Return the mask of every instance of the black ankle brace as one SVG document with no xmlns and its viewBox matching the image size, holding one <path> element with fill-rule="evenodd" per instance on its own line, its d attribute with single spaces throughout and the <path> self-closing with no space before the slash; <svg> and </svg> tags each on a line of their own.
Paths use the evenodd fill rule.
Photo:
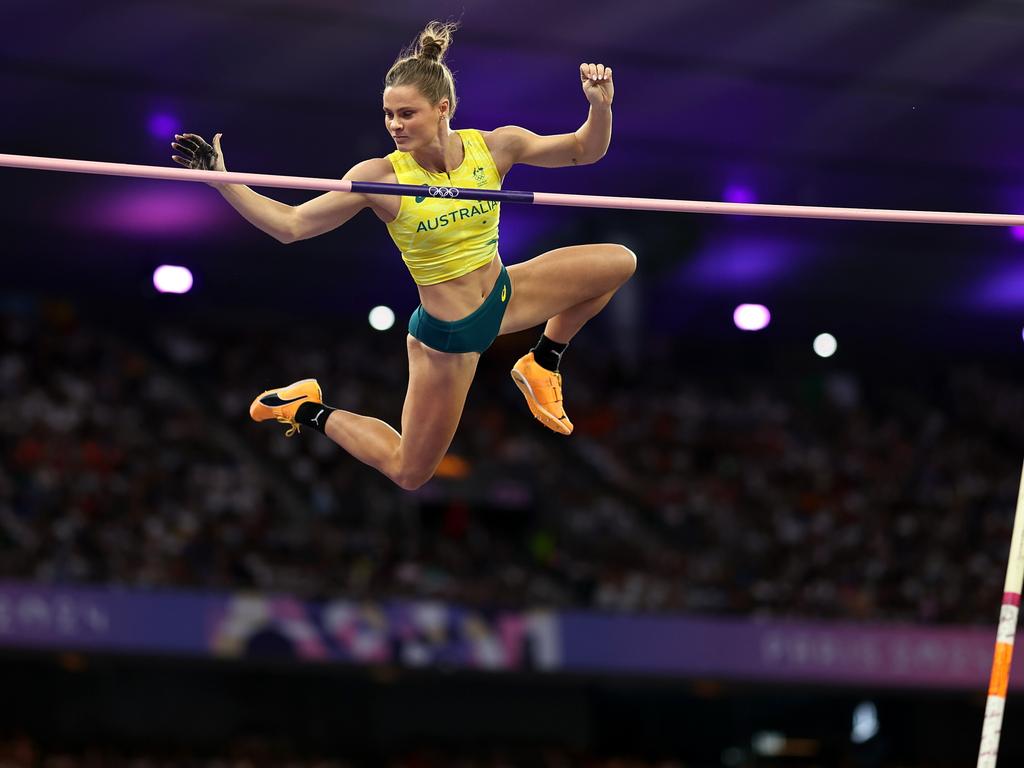
<svg viewBox="0 0 1024 768">
<path fill-rule="evenodd" d="M 329 417 L 336 409 L 327 406 L 321 403 L 309 402 L 301 404 L 296 411 L 295 420 L 299 425 L 310 427 L 323 434 Z"/>
<path fill-rule="evenodd" d="M 542 335 L 536 346 L 532 349 L 536 362 L 544 368 L 553 372 L 557 372 L 561 357 L 567 347 L 567 343 L 559 343 L 551 340 L 543 334 Z"/>
</svg>

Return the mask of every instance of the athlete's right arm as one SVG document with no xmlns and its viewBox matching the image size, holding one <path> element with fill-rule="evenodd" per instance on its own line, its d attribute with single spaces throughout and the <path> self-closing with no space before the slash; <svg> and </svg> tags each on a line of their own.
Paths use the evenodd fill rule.
<svg viewBox="0 0 1024 768">
<path fill-rule="evenodd" d="M 315 237 L 339 227 L 360 211 L 371 204 L 366 194 L 347 192 L 328 192 L 297 206 L 288 205 L 263 196 L 244 185 L 219 185 L 219 189 L 224 197 L 241 215 L 258 228 L 286 244 Z M 343 180 L 368 181 L 377 179 L 381 161 L 391 167 L 385 158 L 360 162 L 344 175 Z"/>
<path fill-rule="evenodd" d="M 359 193 L 329 192 L 298 206 L 289 205 L 261 195 L 243 184 L 213 184 L 225 199 L 250 223 L 283 243 L 289 243 L 313 237 L 338 227 L 370 204 L 369 197 Z M 220 144 L 220 134 L 215 135 L 213 147 L 194 134 L 183 134 L 172 146 L 183 155 L 172 158 L 181 166 L 226 171 Z M 390 163 L 384 157 L 358 163 L 344 176 L 344 180 L 377 181 L 381 172 L 391 169 Z"/>
<path fill-rule="evenodd" d="M 244 185 L 209 183 L 247 220 L 259 229 L 283 242 L 287 242 L 292 206 L 271 199 L 261 195 Z M 173 150 L 179 154 L 173 155 L 172 160 L 185 168 L 225 172 L 226 167 L 221 146 L 221 133 L 215 134 L 212 146 L 196 133 L 175 134 L 175 140 L 171 145 Z"/>
<path fill-rule="evenodd" d="M 321 195 L 292 209 L 290 225 L 290 239 L 283 242 L 291 242 L 312 238 L 341 226 L 361 210 L 372 205 L 369 196 L 361 193 L 332 191 Z M 387 158 L 375 158 L 361 162 L 354 166 L 343 176 L 343 180 L 354 181 L 381 181 L 393 169 Z"/>
</svg>

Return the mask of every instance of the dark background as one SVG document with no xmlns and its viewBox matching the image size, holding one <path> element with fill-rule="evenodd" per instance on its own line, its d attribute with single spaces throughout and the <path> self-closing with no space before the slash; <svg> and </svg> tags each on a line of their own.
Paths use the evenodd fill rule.
<svg viewBox="0 0 1024 768">
<path fill-rule="evenodd" d="M 0 119 L 0 150 L 9 153 L 166 165 L 173 132 L 224 133 L 224 152 L 231 170 L 339 177 L 355 162 L 393 150 L 381 121 L 381 78 L 400 49 L 433 17 L 462 19 L 450 56 L 461 102 L 453 126 L 489 129 L 512 122 L 542 133 L 572 132 L 587 115 L 576 72 L 580 61 L 598 61 L 615 67 L 615 129 L 609 154 L 595 166 L 558 170 L 515 168 L 505 182 L 512 189 L 851 206 L 1015 212 L 1024 204 L 1020 146 L 1024 13 L 1019 3 L 845 0 L 763 3 L 756 1 L 600 4 L 461 2 L 371 4 L 348 2 L 11 2 L 4 3 L 6 38 L 0 57 L 0 83 L 6 100 Z M 823 329 L 845 342 L 863 336 L 898 354 L 925 344 L 960 357 L 984 350 L 1013 355 L 1021 342 L 1024 281 L 1020 243 L 1007 228 L 869 224 L 531 208 L 505 205 L 501 255 L 510 264 L 557 245 L 608 239 L 625 242 L 641 256 L 636 282 L 647 332 L 732 337 L 731 309 L 744 300 L 768 304 L 776 320 L 768 336 L 807 345 Z M 125 300 L 147 293 L 153 267 L 164 262 L 187 265 L 198 279 L 194 298 L 246 314 L 252 308 L 321 313 L 333 322 L 363 318 L 374 303 L 391 303 L 402 320 L 416 302 L 411 282 L 381 225 L 366 212 L 337 233 L 285 247 L 252 228 L 205 186 L 5 170 L 3 174 L 4 281 L 15 290 L 78 291 Z M 290 202 L 307 199 L 306 193 L 268 192 Z"/>
<path fill-rule="evenodd" d="M 8 732 L 15 723 L 23 733 L 47 734 L 47 744 L 54 752 L 85 753 L 113 743 L 119 756 L 158 754 L 174 759 L 226 753 L 226 745 L 263 765 L 283 764 L 285 757 L 343 756 L 357 765 L 452 765 L 462 758 L 482 761 L 474 764 L 548 765 L 541 756 L 557 755 L 581 765 L 642 766 L 675 759 L 674 766 L 973 766 L 984 703 L 981 695 L 804 687 L 776 688 L 702 681 L 424 673 L 385 668 L 363 671 L 317 665 L 302 668 L 271 662 L 186 662 L 181 660 L 20 654 L 0 658 L 6 689 L 0 708 Z M 751 734 L 768 731 L 814 742 L 812 754 L 759 758 L 751 749 Z M 999 764 L 1015 766 L 1024 755 L 1019 735 L 1020 707 L 1009 707 L 1004 723 Z M 866 744 L 850 744 L 851 713 L 862 701 L 876 704 L 879 733 Z M 598 755 L 621 755 L 620 761 L 598 762 Z"/>
</svg>

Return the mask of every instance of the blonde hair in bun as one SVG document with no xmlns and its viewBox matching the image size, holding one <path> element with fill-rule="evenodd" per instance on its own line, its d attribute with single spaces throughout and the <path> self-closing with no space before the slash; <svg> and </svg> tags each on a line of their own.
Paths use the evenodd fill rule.
<svg viewBox="0 0 1024 768">
<path fill-rule="evenodd" d="M 445 98 L 449 100 L 449 119 L 454 115 L 457 104 L 453 74 L 443 60 L 451 43 L 453 34 L 458 25 L 454 22 L 431 21 L 419 35 L 415 43 L 403 50 L 386 75 L 384 81 L 385 88 L 413 84 L 431 104 L 435 105 Z"/>
</svg>

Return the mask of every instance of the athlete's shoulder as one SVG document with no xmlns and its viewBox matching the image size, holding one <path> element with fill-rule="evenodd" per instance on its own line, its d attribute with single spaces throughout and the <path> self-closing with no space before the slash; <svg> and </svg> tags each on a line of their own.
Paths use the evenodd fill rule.
<svg viewBox="0 0 1024 768">
<path fill-rule="evenodd" d="M 481 132 L 484 141 L 499 171 L 502 178 L 518 160 L 530 132 L 521 127 L 513 125 L 505 125 L 486 132 Z"/>
<path fill-rule="evenodd" d="M 515 125 L 504 125 L 485 132 L 480 132 L 489 143 L 504 144 L 521 140 L 523 136 L 529 133 L 526 129 Z"/>
<path fill-rule="evenodd" d="M 504 125 L 482 134 L 489 150 L 496 155 L 508 156 L 511 162 L 515 162 L 522 149 L 536 134 L 520 126 L 514 125 Z"/>
<path fill-rule="evenodd" d="M 390 160 L 386 157 L 379 157 L 362 161 L 353 166 L 345 175 L 344 180 L 374 182 L 385 181 L 390 177 L 394 177 L 394 168 Z"/>
</svg>

